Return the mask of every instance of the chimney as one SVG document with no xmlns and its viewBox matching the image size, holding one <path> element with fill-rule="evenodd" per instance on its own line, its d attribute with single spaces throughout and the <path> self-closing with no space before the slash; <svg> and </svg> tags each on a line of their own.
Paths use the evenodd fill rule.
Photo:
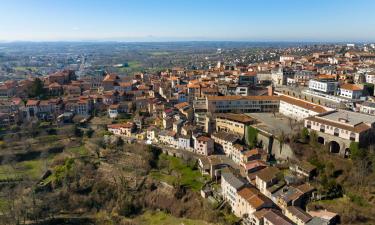
<svg viewBox="0 0 375 225">
<path fill-rule="evenodd" d="M 267 87 L 268 89 L 268 96 L 273 96 L 274 89 L 273 85 L 271 85 Z"/>
</svg>

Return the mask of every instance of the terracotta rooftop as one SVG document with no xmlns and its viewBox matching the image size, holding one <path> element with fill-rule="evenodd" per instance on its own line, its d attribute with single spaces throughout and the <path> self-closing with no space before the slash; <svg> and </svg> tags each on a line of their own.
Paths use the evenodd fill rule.
<svg viewBox="0 0 375 225">
<path fill-rule="evenodd" d="M 267 203 L 271 204 L 271 201 L 261 194 L 256 188 L 252 187 L 245 187 L 238 191 L 238 195 L 240 196 L 248 202 L 253 208 L 258 209 Z"/>
<path fill-rule="evenodd" d="M 206 136 L 200 136 L 196 139 L 199 141 L 207 142 L 211 140 L 212 139 Z"/>
<path fill-rule="evenodd" d="M 342 89 L 354 91 L 362 91 L 363 89 L 363 88 L 357 85 L 353 84 L 342 84 L 341 86 L 340 84 L 340 89 Z"/>
<path fill-rule="evenodd" d="M 321 106 L 313 104 L 309 102 L 301 100 L 291 97 L 285 95 L 281 95 L 280 97 L 280 101 L 283 101 L 296 106 L 307 109 L 308 110 L 313 111 L 317 113 L 322 113 L 327 112 L 327 110 Z"/>
<path fill-rule="evenodd" d="M 275 167 L 268 167 L 260 171 L 257 175 L 258 178 L 266 182 L 272 181 L 272 180 L 276 178 L 276 176 L 279 172 L 279 169 Z"/>
<path fill-rule="evenodd" d="M 219 114 L 215 114 L 217 118 L 220 118 L 229 120 L 246 124 L 249 124 L 253 122 L 255 120 L 249 116 L 248 116 L 244 114 L 226 113 L 217 113 Z"/>
</svg>

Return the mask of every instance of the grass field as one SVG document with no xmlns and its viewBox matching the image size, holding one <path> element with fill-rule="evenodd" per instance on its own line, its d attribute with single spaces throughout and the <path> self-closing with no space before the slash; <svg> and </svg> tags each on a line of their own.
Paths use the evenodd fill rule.
<svg viewBox="0 0 375 225">
<path fill-rule="evenodd" d="M 117 69 L 119 73 L 129 73 L 127 72 L 142 70 L 143 68 L 143 67 L 142 63 L 141 63 L 137 61 L 129 61 L 127 67 L 123 67 L 117 68 Z"/>
<path fill-rule="evenodd" d="M 188 225 L 210 225 L 211 223 L 199 220 L 194 220 L 181 218 L 177 218 L 163 212 L 147 212 L 135 219 L 136 223 L 142 225 L 146 225 L 150 224 L 155 225 L 177 225 L 181 224 Z"/>
<path fill-rule="evenodd" d="M 46 165 L 50 159 L 36 159 L 38 160 L 33 160 L 16 163 L 13 165 L 5 164 L 7 165 L 1 165 L 0 168 L 0 180 L 17 179 L 21 178 L 38 179 L 41 177 L 45 169 Z"/>
<path fill-rule="evenodd" d="M 81 156 L 84 156 L 88 154 L 88 152 L 86 148 L 84 148 L 86 147 L 82 145 L 82 146 L 73 147 L 65 149 L 64 151 L 67 152 L 78 154 Z"/>
<path fill-rule="evenodd" d="M 163 51 L 157 51 L 153 52 L 149 52 L 150 55 L 153 56 L 166 56 L 170 54 L 169 52 Z"/>
<path fill-rule="evenodd" d="M 191 168 L 182 161 L 184 160 L 174 157 L 163 154 L 160 156 L 160 160 L 167 162 L 166 168 L 160 168 L 162 170 L 152 171 L 151 175 L 156 179 L 166 182 L 172 185 L 178 183 L 185 186 L 190 188 L 195 191 L 200 191 L 200 190 L 204 183 L 205 179 L 201 174 L 199 170 L 195 170 Z M 168 172 L 171 171 L 171 173 Z"/>
<path fill-rule="evenodd" d="M 17 71 L 24 71 L 29 70 L 33 72 L 35 72 L 39 69 L 36 67 L 30 67 L 19 66 L 12 68 Z"/>
</svg>

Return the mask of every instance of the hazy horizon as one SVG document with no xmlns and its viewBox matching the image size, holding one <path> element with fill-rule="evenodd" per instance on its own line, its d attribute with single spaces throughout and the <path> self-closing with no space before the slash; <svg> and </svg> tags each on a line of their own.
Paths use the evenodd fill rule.
<svg viewBox="0 0 375 225">
<path fill-rule="evenodd" d="M 134 42 L 210 41 L 263 41 L 280 42 L 284 41 L 293 42 L 368 42 L 375 41 L 375 29 L 369 29 L 375 26 L 375 16 L 372 11 L 375 6 L 375 1 L 369 0 L 360 0 L 356 1 L 346 0 L 319 0 L 311 2 L 305 1 L 284 0 L 248 1 L 244 0 L 232 1 L 227 0 L 183 1 L 162 0 L 158 1 L 142 0 L 110 0 L 106 1 L 94 0 L 83 0 L 79 1 L 69 0 L 62 1 L 40 0 L 6 0 L 1 2 L 0 15 L 0 38 L 1 42 L 12 41 L 111 41 Z"/>
</svg>

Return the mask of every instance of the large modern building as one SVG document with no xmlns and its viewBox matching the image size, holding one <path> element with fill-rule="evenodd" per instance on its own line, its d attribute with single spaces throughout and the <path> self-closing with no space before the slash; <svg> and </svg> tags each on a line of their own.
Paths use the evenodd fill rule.
<svg viewBox="0 0 375 225">
<path fill-rule="evenodd" d="M 309 89 L 314 91 L 321 92 L 327 94 L 334 94 L 337 90 L 338 86 L 338 82 L 336 80 L 334 76 L 328 75 L 320 75 L 315 78 L 310 80 L 309 83 Z"/>
<path fill-rule="evenodd" d="M 305 101 L 295 98 L 284 95 L 280 96 L 280 103 L 279 112 L 284 115 L 299 121 L 299 120 L 303 120 L 305 118 L 323 113 L 328 111 L 328 109 L 319 105 L 313 104 L 309 102 Z"/>
<path fill-rule="evenodd" d="M 279 103 L 279 97 L 275 96 L 207 96 L 206 101 L 206 107 L 208 112 L 215 113 L 240 113 L 261 112 L 273 112 L 278 111 Z"/>
<path fill-rule="evenodd" d="M 340 153 L 344 155 L 349 154 L 349 147 L 351 142 L 358 142 L 362 145 L 369 144 L 371 143 L 375 134 L 374 130 L 375 126 L 375 116 L 367 115 L 349 111 L 339 110 L 337 111 L 333 111 L 318 115 L 306 118 L 304 122 L 305 127 L 309 129 L 317 132 L 318 136 L 318 142 L 322 144 L 328 144 L 331 152 L 336 153 Z"/>
</svg>

